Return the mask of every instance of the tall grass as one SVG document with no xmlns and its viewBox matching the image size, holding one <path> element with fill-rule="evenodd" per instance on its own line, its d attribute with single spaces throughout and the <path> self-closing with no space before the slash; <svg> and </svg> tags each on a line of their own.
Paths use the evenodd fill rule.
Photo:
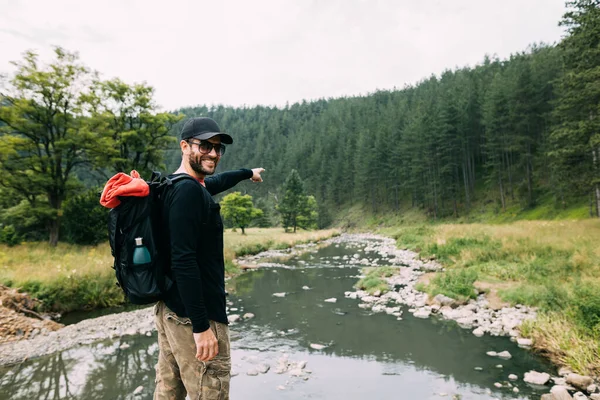
<svg viewBox="0 0 600 400">
<path fill-rule="evenodd" d="M 395 228 L 387 228 L 384 232 L 397 238 L 398 246 L 419 249 L 422 257 L 435 258 L 445 266 L 447 271 L 432 280 L 425 290 L 431 293 L 442 293 L 458 298 L 470 292 L 476 279 L 492 283 L 503 283 L 498 295 L 505 301 L 539 307 L 546 316 L 560 316 L 562 322 L 561 327 L 573 331 L 565 334 L 580 338 L 561 350 L 563 363 L 579 366 L 578 370 L 600 374 L 597 363 L 589 363 L 581 356 L 584 352 L 582 343 L 595 343 L 596 348 L 600 348 L 600 220 L 580 220 L 576 221 L 521 221 L 503 225 L 480 224 L 451 224 L 429 225 Z M 549 323 L 531 326 L 532 335 L 539 338 L 538 343 L 553 343 L 551 338 L 543 336 L 554 332 Z"/>
<path fill-rule="evenodd" d="M 122 292 L 116 285 L 116 278 L 112 268 L 113 260 L 108 242 L 95 246 L 80 246 L 61 243 L 55 248 L 50 247 L 45 243 L 24 243 L 13 247 L 0 244 L 0 283 L 20 289 L 41 300 L 45 309 L 60 312 L 113 306 L 124 302 Z M 340 233 L 336 230 L 305 231 L 294 234 L 285 234 L 281 228 L 273 228 L 263 229 L 254 228 L 246 230 L 246 235 L 233 232 L 225 232 L 224 250 L 226 273 L 231 276 L 241 272 L 232 260 L 237 256 L 256 253 L 269 248 L 289 247 L 297 243 L 320 240 Z"/>
</svg>

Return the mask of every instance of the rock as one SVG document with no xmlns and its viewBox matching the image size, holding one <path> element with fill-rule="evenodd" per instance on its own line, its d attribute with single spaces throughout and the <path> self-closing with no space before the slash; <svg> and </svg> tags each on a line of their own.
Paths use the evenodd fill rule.
<svg viewBox="0 0 600 400">
<path fill-rule="evenodd" d="M 558 371 L 558 375 L 561 376 L 566 376 L 572 373 L 574 373 L 567 367 L 561 367 Z"/>
<path fill-rule="evenodd" d="M 301 369 L 305 369 L 306 365 L 307 365 L 307 361 L 303 360 L 305 361 L 300 361 L 297 365 L 297 367 Z"/>
<path fill-rule="evenodd" d="M 514 393 L 519 393 L 519 389 L 516 387 L 514 387 L 513 390 Z"/>
<path fill-rule="evenodd" d="M 596 393 L 592 394 L 591 393 L 590 399 L 595 400 L 600 400 L 600 394 Z"/>
<path fill-rule="evenodd" d="M 571 373 L 566 376 L 566 382 L 571 385 L 580 390 L 587 390 L 587 387 L 593 384 L 593 381 L 591 377 L 587 376 L 579 375 L 580 374 Z"/>
<path fill-rule="evenodd" d="M 425 309 L 419 309 L 415 311 L 413 315 L 414 317 L 419 318 L 425 319 L 429 317 L 431 313 L 429 310 Z"/>
<path fill-rule="evenodd" d="M 552 394 L 545 394 L 541 396 L 541 400 L 556 400 Z"/>
<path fill-rule="evenodd" d="M 278 387 L 277 385 L 277 390 L 285 390 L 285 386 L 281 385 L 279 385 Z"/>
<path fill-rule="evenodd" d="M 295 377 L 299 377 L 303 376 L 303 372 L 302 369 L 296 368 L 289 371 L 289 375 Z"/>
<path fill-rule="evenodd" d="M 329 299 L 325 299 L 324 302 L 333 303 L 337 302 L 337 299 L 335 298 L 327 298 Z"/>
<path fill-rule="evenodd" d="M 573 399 L 573 398 L 569 393 L 565 387 L 558 386 L 554 386 L 551 390 L 552 399 L 555 400 L 569 400 Z"/>
<path fill-rule="evenodd" d="M 501 383 L 497 382 L 495 382 L 494 385 L 496 388 L 502 388 L 503 386 Z"/>
<path fill-rule="evenodd" d="M 258 370 L 256 369 L 251 369 L 246 372 L 246 374 L 249 376 L 257 376 L 258 374 Z"/>
<path fill-rule="evenodd" d="M 486 355 L 493 357 L 496 357 L 498 353 L 494 351 L 489 351 L 485 353 L 487 354 Z"/>
<path fill-rule="evenodd" d="M 525 382 L 537 385 L 544 385 L 549 381 L 550 377 L 551 376 L 547 373 L 541 373 L 534 371 L 528 371 L 530 372 L 526 372 L 523 379 Z"/>
<path fill-rule="evenodd" d="M 257 371 L 262 374 L 263 374 L 267 373 L 270 369 L 270 365 L 265 363 L 264 363 L 257 366 Z"/>
<path fill-rule="evenodd" d="M 598 386 L 595 384 L 590 384 L 586 389 L 587 392 L 591 394 L 597 392 L 598 390 Z"/>
<path fill-rule="evenodd" d="M 502 364 L 501 364 L 497 364 L 495 367 L 499 369 L 504 367 L 503 366 Z"/>
<path fill-rule="evenodd" d="M 302 287 L 303 290 L 310 290 L 311 288 L 305 285 L 305 286 Z"/>
<path fill-rule="evenodd" d="M 326 348 L 327 347 L 326 345 L 310 343 L 310 348 L 317 350 L 322 350 Z"/>
<path fill-rule="evenodd" d="M 133 394 L 134 396 L 142 393 L 142 392 L 144 388 L 143 386 L 139 386 L 134 390 Z"/>
<path fill-rule="evenodd" d="M 473 330 L 472 334 L 478 337 L 482 337 L 485 333 L 485 330 L 481 327 L 476 328 L 478 329 Z"/>
<path fill-rule="evenodd" d="M 474 370 L 479 371 L 483 371 L 483 368 L 481 367 L 474 367 Z"/>
<path fill-rule="evenodd" d="M 233 323 L 237 321 L 241 318 L 240 315 L 236 314 L 233 314 L 228 316 L 228 321 L 231 323 Z"/>
<path fill-rule="evenodd" d="M 119 348 L 119 349 L 123 350 L 127 350 L 126 349 L 130 348 L 130 345 L 126 343 L 124 343 L 120 345 Z"/>
<path fill-rule="evenodd" d="M 517 344 L 521 347 L 531 347 L 533 343 L 532 339 L 524 338 L 517 338 Z"/>
<path fill-rule="evenodd" d="M 455 300 L 449 297 L 442 294 L 438 294 L 433 298 L 433 302 L 438 304 L 442 306 L 450 306 L 450 307 L 456 304 Z"/>
<path fill-rule="evenodd" d="M 512 358 L 512 356 L 508 351 L 504 351 L 502 352 L 497 354 L 497 357 L 504 359 L 508 359 Z"/>
<path fill-rule="evenodd" d="M 573 399 L 578 400 L 588 400 L 588 397 L 584 394 L 581 392 L 577 392 L 573 394 Z"/>
<path fill-rule="evenodd" d="M 514 381 L 518 379 L 518 376 L 514 374 L 510 374 L 508 377 L 508 379 Z"/>
<path fill-rule="evenodd" d="M 247 313 L 243 315 L 243 319 L 246 320 L 254 318 L 256 316 L 252 313 Z"/>
</svg>

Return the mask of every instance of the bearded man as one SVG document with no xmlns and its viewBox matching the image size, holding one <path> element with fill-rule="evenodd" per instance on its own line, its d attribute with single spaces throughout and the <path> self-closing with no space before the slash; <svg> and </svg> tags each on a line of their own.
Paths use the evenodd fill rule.
<svg viewBox="0 0 600 400">
<path fill-rule="evenodd" d="M 225 150 L 225 146 L 233 143 L 232 137 L 221 130 L 216 122 L 209 118 L 202 117 L 189 119 L 183 126 L 180 143 L 182 158 L 180 167 L 171 177 L 181 174 L 188 174 L 196 179 L 180 179 L 165 193 L 162 211 L 162 243 L 166 243 L 170 251 L 170 267 L 168 273 L 174 283 L 164 299 L 155 305 L 155 320 L 157 325 L 159 346 L 159 360 L 156 366 L 156 385 L 154 399 L 184 399 L 188 394 L 191 399 L 229 399 L 231 362 L 228 321 L 226 311 L 226 296 L 224 280 L 223 229 L 219 204 L 210 196 L 228 189 L 245 179 L 260 182 L 263 168 L 235 170 L 212 176 Z"/>
</svg>

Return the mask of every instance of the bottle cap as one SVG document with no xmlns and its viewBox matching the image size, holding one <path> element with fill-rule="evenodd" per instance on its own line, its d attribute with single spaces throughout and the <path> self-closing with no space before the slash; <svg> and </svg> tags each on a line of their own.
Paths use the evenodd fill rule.
<svg viewBox="0 0 600 400">
<path fill-rule="evenodd" d="M 141 246 L 143 243 L 143 239 L 140 237 L 136 238 L 135 239 L 136 246 Z"/>
</svg>

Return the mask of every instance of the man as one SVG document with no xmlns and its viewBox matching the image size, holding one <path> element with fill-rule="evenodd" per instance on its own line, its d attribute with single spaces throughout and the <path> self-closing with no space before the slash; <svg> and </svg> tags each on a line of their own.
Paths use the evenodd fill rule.
<svg viewBox="0 0 600 400">
<path fill-rule="evenodd" d="M 221 192 L 248 178 L 255 182 L 261 182 L 262 168 L 231 171 L 211 177 L 225 151 L 225 145 L 234 143 L 231 136 L 222 132 L 216 122 L 209 118 L 192 118 L 186 122 L 182 130 L 180 144 L 182 159 L 179 169 L 172 175 L 188 174 L 197 180 L 181 179 L 165 193 L 162 218 L 164 235 L 162 243 L 169 244 L 171 261 L 170 274 L 174 282 L 164 301 L 157 303 L 155 313 L 159 339 L 159 359 L 156 369 L 156 386 L 154 399 L 184 399 L 187 393 L 191 399 L 228 399 L 231 367 L 229 336 L 224 284 L 223 228 L 218 205 L 210 195 Z"/>
</svg>

